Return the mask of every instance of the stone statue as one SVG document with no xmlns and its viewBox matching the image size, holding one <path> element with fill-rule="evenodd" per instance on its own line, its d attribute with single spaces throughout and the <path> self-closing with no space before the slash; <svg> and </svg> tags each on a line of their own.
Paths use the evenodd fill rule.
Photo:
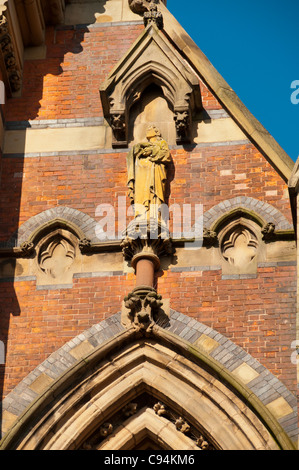
<svg viewBox="0 0 299 470">
<path fill-rule="evenodd" d="M 135 218 L 140 217 L 148 219 L 149 217 L 158 219 L 158 207 L 165 202 L 165 188 L 167 177 L 167 167 L 171 160 L 170 152 L 166 141 L 162 138 L 159 130 L 154 126 L 149 126 L 146 135 L 147 141 L 139 143 L 133 146 L 127 157 L 128 181 L 129 195 L 131 203 L 135 205 Z"/>
</svg>

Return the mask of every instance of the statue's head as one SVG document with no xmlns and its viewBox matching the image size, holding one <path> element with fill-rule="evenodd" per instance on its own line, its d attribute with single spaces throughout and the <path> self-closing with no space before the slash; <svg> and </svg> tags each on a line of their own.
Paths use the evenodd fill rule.
<svg viewBox="0 0 299 470">
<path fill-rule="evenodd" d="M 161 138 L 161 133 L 157 127 L 153 125 L 149 125 L 147 129 L 146 134 L 147 139 L 149 140 L 153 138 Z"/>
</svg>

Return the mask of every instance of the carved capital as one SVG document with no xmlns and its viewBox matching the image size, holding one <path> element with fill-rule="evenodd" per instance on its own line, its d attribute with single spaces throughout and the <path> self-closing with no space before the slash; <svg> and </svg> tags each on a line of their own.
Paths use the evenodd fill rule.
<svg viewBox="0 0 299 470">
<path fill-rule="evenodd" d="M 172 243 L 167 230 L 160 222 L 156 222 L 155 219 L 151 219 L 149 222 L 145 221 L 137 222 L 134 220 L 128 227 L 125 233 L 125 237 L 121 244 L 123 254 L 125 259 L 130 262 L 134 268 L 138 259 L 142 258 L 150 258 L 155 265 L 156 271 L 160 266 L 160 260 L 162 257 L 171 255 L 174 251 Z"/>
</svg>

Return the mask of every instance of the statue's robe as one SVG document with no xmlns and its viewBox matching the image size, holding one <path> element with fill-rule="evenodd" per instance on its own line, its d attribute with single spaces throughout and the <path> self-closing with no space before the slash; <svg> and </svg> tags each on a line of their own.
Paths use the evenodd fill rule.
<svg viewBox="0 0 299 470">
<path fill-rule="evenodd" d="M 167 165 L 171 162 L 171 158 L 167 142 L 161 139 L 153 143 L 148 142 L 137 144 L 132 148 L 127 157 L 128 182 L 127 183 L 129 190 L 129 195 L 131 203 L 135 205 L 135 216 L 143 214 L 150 211 L 150 206 L 153 205 L 159 206 L 165 202 L 165 187 L 167 179 Z M 145 153 L 151 153 L 146 157 Z"/>
</svg>

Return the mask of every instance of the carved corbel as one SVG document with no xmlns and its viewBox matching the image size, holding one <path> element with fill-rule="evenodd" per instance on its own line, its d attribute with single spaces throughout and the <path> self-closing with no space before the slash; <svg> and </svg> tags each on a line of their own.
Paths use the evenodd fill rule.
<svg viewBox="0 0 299 470">
<path fill-rule="evenodd" d="M 186 111 L 175 111 L 174 116 L 175 125 L 176 129 L 176 136 L 177 144 L 179 145 L 185 143 L 190 142 L 190 134 L 191 120 L 189 111 L 185 110 Z"/>
<path fill-rule="evenodd" d="M 79 248 L 82 254 L 83 253 L 89 253 L 91 250 L 91 240 L 87 239 L 88 238 L 84 238 L 79 241 Z"/>
<path fill-rule="evenodd" d="M 205 245 L 207 246 L 211 246 L 217 243 L 218 243 L 218 237 L 217 232 L 211 230 L 206 228 L 204 228 L 203 231 L 203 240 Z"/>
<path fill-rule="evenodd" d="M 143 287 L 139 287 L 133 290 L 124 300 L 126 309 L 130 310 L 129 311 L 129 316 L 133 326 L 137 329 L 143 331 L 150 332 L 155 324 L 160 310 L 163 305 L 162 296 L 158 294 L 155 289 L 145 286 Z"/>
<path fill-rule="evenodd" d="M 272 240 L 275 238 L 275 224 L 271 223 L 268 223 L 263 227 L 261 231 L 263 235 L 263 239 L 267 241 Z"/>
<path fill-rule="evenodd" d="M 21 253 L 23 257 L 30 257 L 35 251 L 35 247 L 34 243 L 26 241 L 27 242 L 22 243 L 20 247 Z"/>
<path fill-rule="evenodd" d="M 115 149 L 115 147 L 120 148 L 127 147 L 128 143 L 127 138 L 127 128 L 125 114 L 116 113 L 112 113 L 110 116 L 110 124 L 112 129 L 113 137 L 112 141 L 112 145 Z"/>
</svg>

